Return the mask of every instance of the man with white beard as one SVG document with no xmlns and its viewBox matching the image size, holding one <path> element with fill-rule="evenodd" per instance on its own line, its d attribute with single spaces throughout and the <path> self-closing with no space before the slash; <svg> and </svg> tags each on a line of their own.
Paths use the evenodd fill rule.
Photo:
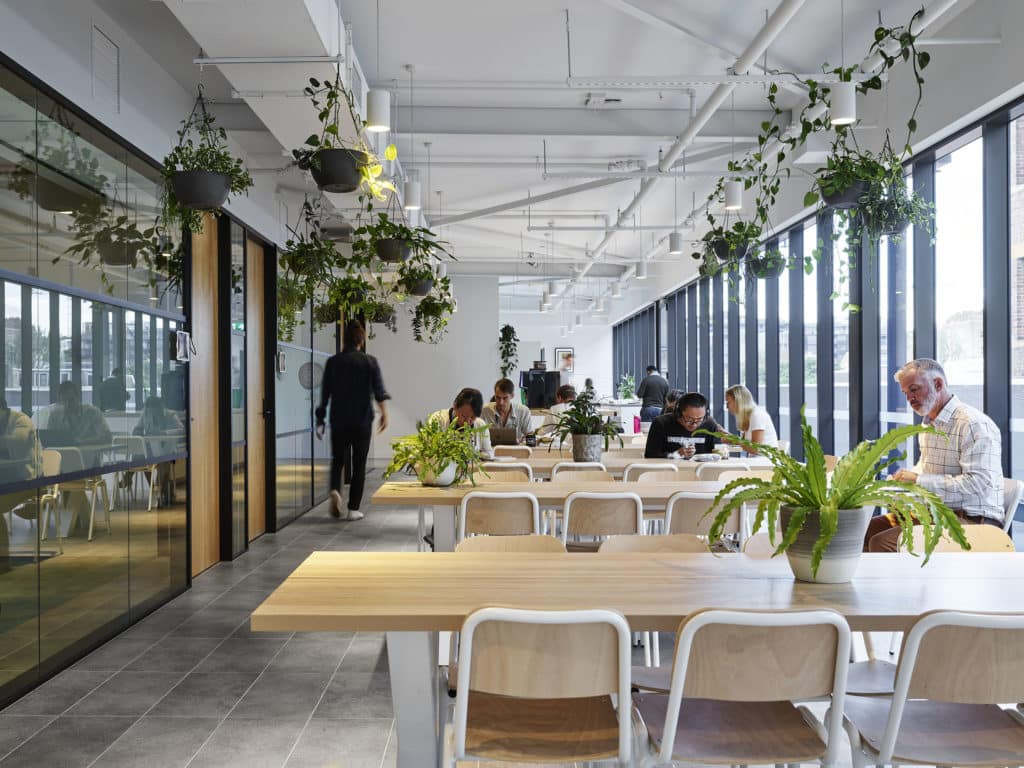
<svg viewBox="0 0 1024 768">
<path fill-rule="evenodd" d="M 892 475 L 894 480 L 917 484 L 935 493 L 966 524 L 987 524 L 1002 526 L 1004 517 L 1000 434 L 994 422 L 979 410 L 962 402 L 948 390 L 944 370 L 936 360 L 920 357 L 907 363 L 894 376 L 913 411 L 923 417 L 923 423 L 935 427 L 941 434 L 919 434 L 920 459 L 911 470 L 901 469 Z M 896 552 L 901 531 L 889 513 L 871 519 L 865 538 L 865 552 Z"/>
</svg>

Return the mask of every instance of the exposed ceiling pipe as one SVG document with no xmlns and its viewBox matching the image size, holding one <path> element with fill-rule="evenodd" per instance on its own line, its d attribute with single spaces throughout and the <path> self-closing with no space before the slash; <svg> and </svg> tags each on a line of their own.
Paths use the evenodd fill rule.
<svg viewBox="0 0 1024 768">
<path fill-rule="evenodd" d="M 600 171 L 546 172 L 542 175 L 544 179 L 602 178 L 609 179 L 656 178 L 678 178 L 711 177 L 716 178 L 729 172 L 724 170 L 703 170 L 667 171 L 663 172 L 655 168 L 648 168 L 630 171 Z M 733 172 L 728 175 L 739 178 L 754 175 L 748 172 Z"/>
<path fill-rule="evenodd" d="M 732 67 L 732 73 L 745 74 L 804 4 L 805 0 L 783 0 Z M 670 169 L 683 152 L 720 107 L 724 105 L 736 85 L 720 84 L 714 91 L 655 167 L 663 171 Z M 658 184 L 658 177 L 645 180 L 631 203 L 620 214 L 616 224 L 620 225 L 633 215 Z M 584 265 L 583 276 L 588 272 L 590 266 L 611 244 L 615 231 L 609 230 L 593 252 L 591 261 Z"/>
<path fill-rule="evenodd" d="M 457 223 L 488 216 L 493 213 L 498 213 L 513 209 L 526 207 L 548 201 L 590 190 L 602 188 L 625 180 L 614 177 L 614 179 L 602 179 L 561 189 L 535 196 L 531 196 L 466 213 L 436 218 L 433 222 L 433 226 L 439 226 Z"/>
</svg>

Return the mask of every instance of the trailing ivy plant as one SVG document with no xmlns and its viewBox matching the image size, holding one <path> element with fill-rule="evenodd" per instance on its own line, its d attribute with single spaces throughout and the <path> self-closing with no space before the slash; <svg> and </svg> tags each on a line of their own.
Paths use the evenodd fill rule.
<svg viewBox="0 0 1024 768">
<path fill-rule="evenodd" d="M 429 293 L 418 301 L 411 309 L 413 334 L 415 341 L 437 344 L 445 337 L 451 316 L 456 311 L 456 304 L 451 288 L 451 283 L 449 277 L 435 278 L 434 285 Z"/>
<path fill-rule="evenodd" d="M 498 342 L 501 361 L 501 377 L 506 378 L 515 370 L 518 363 L 518 346 L 519 340 L 517 336 L 515 328 L 510 324 L 505 324 L 500 329 Z"/>
</svg>

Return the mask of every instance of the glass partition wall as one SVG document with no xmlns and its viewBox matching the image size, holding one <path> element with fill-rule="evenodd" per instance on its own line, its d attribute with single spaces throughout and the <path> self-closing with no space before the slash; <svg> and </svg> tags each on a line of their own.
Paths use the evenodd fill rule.
<svg viewBox="0 0 1024 768">
<path fill-rule="evenodd" d="M 186 371 L 174 358 L 173 335 L 185 321 L 180 292 L 182 274 L 155 269 L 152 245 L 143 242 L 160 209 L 161 176 L 152 166 L 109 139 L 7 69 L 0 67 L 0 330 L 0 374 L 4 383 L 0 414 L 0 706 L 188 586 L 187 508 Z M 174 242 L 159 241 L 158 249 L 174 249 Z"/>
</svg>

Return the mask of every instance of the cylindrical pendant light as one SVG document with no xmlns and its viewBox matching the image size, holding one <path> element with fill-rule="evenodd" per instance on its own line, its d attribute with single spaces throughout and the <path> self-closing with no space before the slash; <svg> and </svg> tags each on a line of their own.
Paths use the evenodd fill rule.
<svg viewBox="0 0 1024 768">
<path fill-rule="evenodd" d="M 543 291 L 542 296 L 541 303 L 542 307 L 545 311 L 551 308 L 552 304 L 551 300 L 550 295 L 547 291 Z"/>
<path fill-rule="evenodd" d="M 421 189 L 419 179 L 414 179 L 410 176 L 406 180 L 403 186 L 403 207 L 407 210 L 420 210 L 421 206 Z"/>
<path fill-rule="evenodd" d="M 443 262 L 438 265 L 436 272 L 439 279 L 447 277 L 448 268 L 446 263 Z"/>
<path fill-rule="evenodd" d="M 606 310 L 605 304 L 605 300 L 603 296 L 597 298 L 595 304 L 595 313 L 602 313 Z"/>
<path fill-rule="evenodd" d="M 724 186 L 725 200 L 724 209 L 728 211 L 738 211 L 742 209 L 743 182 L 738 180 L 727 180 Z"/>
<path fill-rule="evenodd" d="M 367 118 L 365 124 L 366 130 L 370 132 L 385 132 L 390 130 L 390 105 L 391 95 L 389 91 L 378 89 L 372 89 L 367 92 Z"/>
<path fill-rule="evenodd" d="M 558 290 L 556 281 L 548 281 L 548 294 L 553 295 L 557 294 Z"/>
<path fill-rule="evenodd" d="M 856 122 L 857 118 L 856 105 L 856 84 L 851 82 L 830 83 L 830 121 L 832 125 L 850 125 Z"/>
<path fill-rule="evenodd" d="M 683 253 L 684 247 L 682 233 L 673 231 L 669 234 L 669 245 L 668 252 L 673 255 L 677 255 Z"/>
<path fill-rule="evenodd" d="M 637 280 L 642 280 L 647 278 L 647 263 L 645 260 L 641 260 L 636 263 L 635 272 L 635 276 Z"/>
<path fill-rule="evenodd" d="M 539 302 L 538 308 L 541 313 L 545 313 L 547 310 L 547 305 L 546 307 L 543 297 Z"/>
<path fill-rule="evenodd" d="M 566 326 L 561 326 L 560 331 L 560 335 L 563 339 L 567 336 L 568 330 Z"/>
<path fill-rule="evenodd" d="M 575 316 L 575 327 L 579 328 L 582 324 L 582 315 L 578 313 Z"/>
<path fill-rule="evenodd" d="M 611 298 L 621 298 L 622 294 L 622 285 L 617 281 L 612 283 L 611 292 Z"/>
</svg>

